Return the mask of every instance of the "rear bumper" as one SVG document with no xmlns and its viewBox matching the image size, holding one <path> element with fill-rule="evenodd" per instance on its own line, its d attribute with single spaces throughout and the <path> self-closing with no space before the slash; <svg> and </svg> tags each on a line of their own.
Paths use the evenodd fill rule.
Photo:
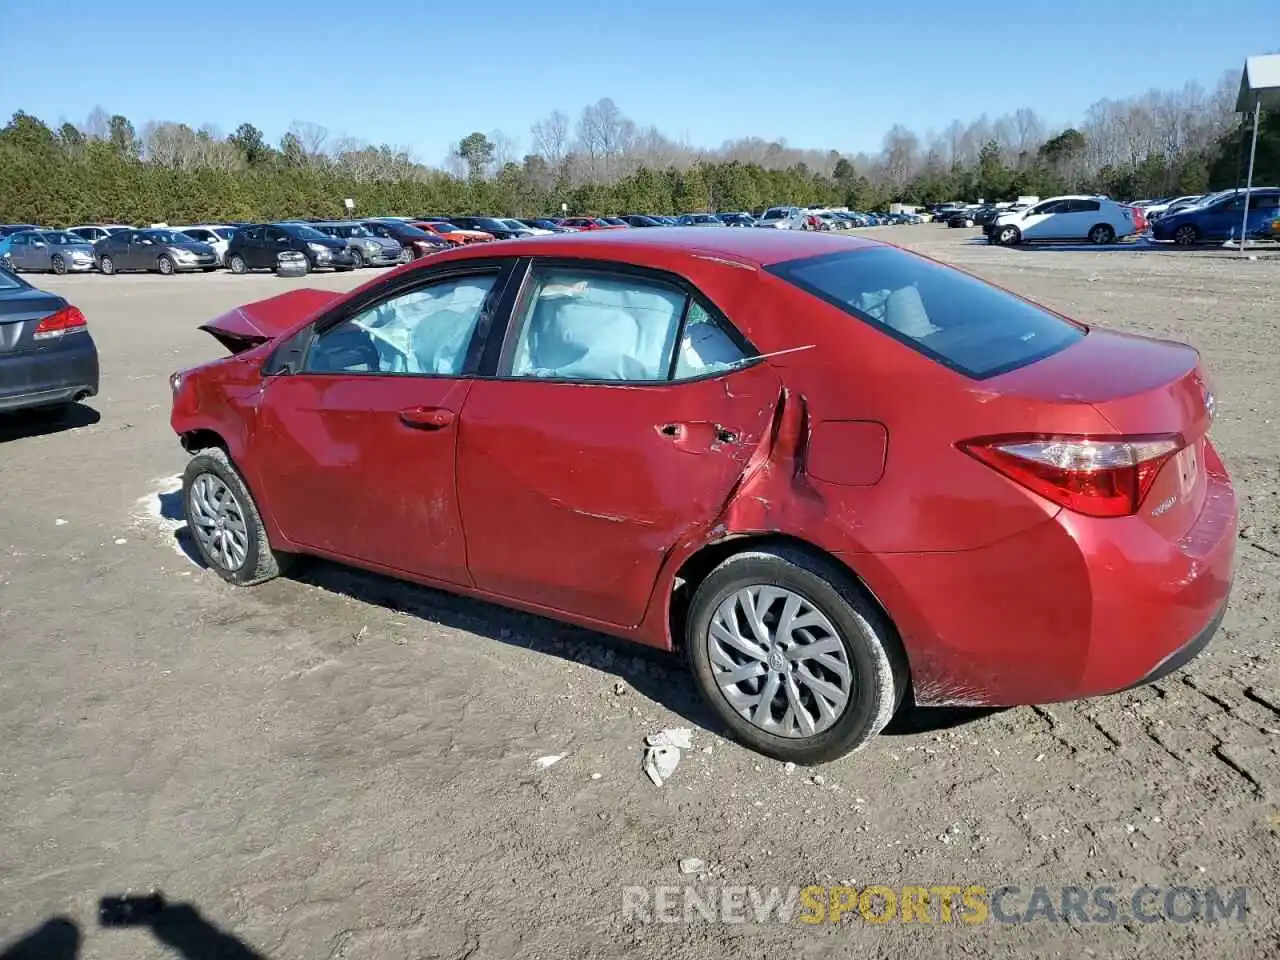
<svg viewBox="0 0 1280 960">
<path fill-rule="evenodd" d="M 75 334 L 48 348 L 21 354 L 0 355 L 0 411 L 11 411 L 67 403 L 97 394 L 99 386 L 99 366 L 96 348 L 89 333 Z"/>
<path fill-rule="evenodd" d="M 1088 518 L 1065 511 L 1027 531 L 981 549 L 948 554 L 881 555 L 873 568 L 849 557 L 897 623 L 908 654 L 916 700 L 919 704 L 1011 706 L 1063 701 L 1113 693 L 1151 682 L 1185 665 L 1207 645 L 1220 624 L 1231 591 L 1237 532 L 1237 504 L 1230 480 L 1211 445 L 1205 445 L 1209 486 L 1205 504 L 1193 526 L 1176 542 L 1161 537 L 1135 517 L 1115 520 Z"/>
</svg>

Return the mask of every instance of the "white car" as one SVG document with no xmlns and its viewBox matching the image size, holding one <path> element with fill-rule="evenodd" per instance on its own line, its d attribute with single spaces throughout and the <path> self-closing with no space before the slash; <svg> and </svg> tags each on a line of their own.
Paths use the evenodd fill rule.
<svg viewBox="0 0 1280 960">
<path fill-rule="evenodd" d="M 1175 198 L 1171 200 L 1149 205 L 1144 208 L 1145 214 L 1149 221 L 1164 215 L 1173 208 L 1182 209 L 1192 205 L 1205 195 L 1188 195 Z"/>
<path fill-rule="evenodd" d="M 1000 214 L 988 229 L 988 238 L 994 243 L 1010 246 L 1026 242 L 1061 241 L 1088 241 L 1100 246 L 1143 232 L 1146 228 L 1145 217 L 1134 208 L 1105 198 L 1081 195 L 1050 198 L 1021 211 Z"/>
<path fill-rule="evenodd" d="M 168 228 L 189 236 L 193 239 L 207 244 L 213 248 L 217 257 L 218 265 L 223 265 L 228 247 L 236 228 L 229 226 L 217 224 L 203 224 L 199 225 L 175 227 Z"/>
<path fill-rule="evenodd" d="M 499 222 L 513 231 L 519 231 L 536 236 L 545 236 L 554 235 L 554 231 L 547 229 L 530 225 L 520 220 L 505 218 L 499 218 Z"/>
<path fill-rule="evenodd" d="M 754 226 L 758 228 L 791 229 L 803 229 L 806 212 L 798 207 L 790 206 L 768 208 L 760 219 L 755 222 Z"/>
<path fill-rule="evenodd" d="M 82 225 L 68 228 L 68 232 L 80 237 L 91 244 L 108 236 L 115 233 L 132 229 L 128 226 L 116 224 L 97 224 L 95 225 Z"/>
</svg>

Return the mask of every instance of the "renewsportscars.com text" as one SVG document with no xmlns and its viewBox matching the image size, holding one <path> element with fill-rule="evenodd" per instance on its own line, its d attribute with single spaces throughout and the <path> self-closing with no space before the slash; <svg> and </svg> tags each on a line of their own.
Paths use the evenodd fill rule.
<svg viewBox="0 0 1280 960">
<path fill-rule="evenodd" d="M 1244 922 L 1248 912 L 1248 890 L 1243 887 L 1142 886 L 1124 891 L 1111 886 L 995 886 L 949 884 L 888 886 L 876 884 L 865 887 L 812 885 L 804 887 L 722 886 L 629 886 L 622 890 L 622 918 L 631 923 L 795 923 L 814 925 L 848 922 L 982 925 L 1040 923 L 1090 924 L 1228 922 Z"/>
</svg>

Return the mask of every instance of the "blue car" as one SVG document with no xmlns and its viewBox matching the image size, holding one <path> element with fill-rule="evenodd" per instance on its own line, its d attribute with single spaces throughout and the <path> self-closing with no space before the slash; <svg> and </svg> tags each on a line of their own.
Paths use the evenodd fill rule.
<svg viewBox="0 0 1280 960">
<path fill-rule="evenodd" d="M 1246 236 L 1251 237 L 1263 236 L 1280 210 L 1280 187 L 1255 188 L 1251 191 L 1242 190 L 1228 190 L 1209 195 L 1194 205 L 1164 216 L 1154 221 L 1151 226 L 1152 236 L 1156 241 L 1171 241 L 1181 246 L 1190 246 L 1203 243 L 1222 242 L 1239 238 L 1246 193 L 1249 193 L 1249 210 Z"/>
</svg>

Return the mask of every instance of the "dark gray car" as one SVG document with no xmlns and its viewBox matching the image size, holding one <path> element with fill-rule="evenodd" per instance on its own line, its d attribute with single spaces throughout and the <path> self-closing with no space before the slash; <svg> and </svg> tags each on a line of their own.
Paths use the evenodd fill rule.
<svg viewBox="0 0 1280 960">
<path fill-rule="evenodd" d="M 95 269 L 95 256 L 93 246 L 81 238 L 67 231 L 22 231 L 11 235 L 8 256 L 9 264 L 14 271 L 35 271 L 62 274 L 70 272 L 87 272 Z"/>
<path fill-rule="evenodd" d="M 127 271 L 154 271 L 166 275 L 182 272 L 215 270 L 219 262 L 216 253 L 210 245 L 196 241 L 177 231 L 161 229 L 132 229 L 120 231 L 98 241 L 94 246 L 98 266 L 103 274 L 110 275 Z"/>
<path fill-rule="evenodd" d="M 98 354 L 83 314 L 61 296 L 34 288 L 15 275 L 0 268 L 0 412 L 39 408 L 56 409 L 97 394 L 99 386 Z"/>
<path fill-rule="evenodd" d="M 311 222 L 311 227 L 337 239 L 345 241 L 357 268 L 367 265 L 378 266 L 390 266 L 402 262 L 402 250 L 400 242 L 394 239 L 378 236 L 363 224 L 349 221 Z"/>
</svg>

